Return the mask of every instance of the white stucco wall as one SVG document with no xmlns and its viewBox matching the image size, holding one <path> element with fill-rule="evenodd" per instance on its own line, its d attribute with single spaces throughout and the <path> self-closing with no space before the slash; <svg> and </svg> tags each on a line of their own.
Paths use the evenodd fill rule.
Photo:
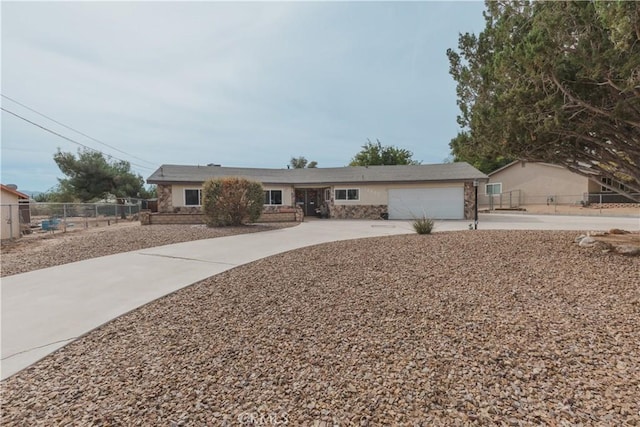
<svg viewBox="0 0 640 427">
<path fill-rule="evenodd" d="M 520 205 L 533 204 L 546 204 L 549 197 L 553 197 L 555 204 L 570 204 L 579 203 L 583 198 L 583 194 L 589 191 L 589 179 L 574 173 L 563 167 L 540 163 L 519 162 L 491 175 L 488 183 L 502 183 L 503 198 L 508 197 L 503 194 L 516 190 L 520 191 Z M 479 190 L 479 204 L 484 205 L 488 204 L 489 198 L 485 192 L 485 188 L 483 184 Z M 494 196 L 494 205 L 498 197 Z"/>
<path fill-rule="evenodd" d="M 404 184 L 343 184 L 328 186 L 296 186 L 295 188 L 331 188 L 331 197 L 335 199 L 335 189 L 350 189 L 354 188 L 359 190 L 359 200 L 333 200 L 334 204 L 341 205 L 388 205 L 388 190 L 393 189 L 432 188 L 453 187 L 458 187 L 463 188 L 464 184 L 460 182 L 458 183 L 440 183 L 418 184 L 414 183 Z M 201 186 L 195 185 L 178 185 L 174 184 L 172 187 L 172 201 L 173 207 L 185 207 L 184 191 L 187 189 L 201 189 Z M 283 206 L 293 206 L 294 189 L 293 185 L 263 185 L 263 190 L 282 190 Z"/>
<path fill-rule="evenodd" d="M 293 199 L 294 196 L 293 191 L 293 186 L 289 185 L 280 185 L 282 186 L 274 185 L 263 185 L 263 190 L 267 191 L 268 190 L 282 190 L 282 206 L 294 206 Z"/>
<path fill-rule="evenodd" d="M 451 183 L 407 184 L 369 184 L 359 185 L 353 184 L 332 186 L 332 196 L 335 196 L 335 189 L 348 189 L 355 188 L 359 189 L 360 196 L 360 200 L 333 200 L 336 205 L 388 205 L 388 190 L 393 189 L 441 188 L 444 187 L 458 187 L 463 188 L 465 184 L 461 183 Z"/>
<path fill-rule="evenodd" d="M 198 185 L 181 185 L 173 184 L 172 187 L 172 202 L 174 207 L 182 207 L 186 206 L 184 194 L 186 189 L 202 189 L 202 187 Z M 292 186 L 283 186 L 267 185 L 263 185 L 263 190 L 282 190 L 283 206 L 292 206 Z"/>
</svg>

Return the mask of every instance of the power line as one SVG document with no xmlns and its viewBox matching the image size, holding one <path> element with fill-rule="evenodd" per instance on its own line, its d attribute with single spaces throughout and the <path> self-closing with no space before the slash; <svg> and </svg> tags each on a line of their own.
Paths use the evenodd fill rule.
<svg viewBox="0 0 640 427">
<path fill-rule="evenodd" d="M 53 122 L 87 138 L 121 153 L 141 161 L 155 166 L 155 164 L 133 155 L 122 150 L 109 144 L 105 143 L 82 132 L 77 130 L 54 119 L 22 103 L 3 94 L 0 94 L 0 96 L 9 100 L 21 106 L 26 109 L 31 111 Z"/>
<path fill-rule="evenodd" d="M 120 161 L 129 163 L 143 169 L 152 170 L 156 169 L 152 168 L 124 160 L 88 146 L 56 132 L 17 114 L 3 107 L 0 107 L 0 110 L 4 111 L 39 128 L 45 131 L 53 134 L 72 143 L 76 144 L 85 148 L 92 151 L 97 152 L 103 155 Z"/>
</svg>

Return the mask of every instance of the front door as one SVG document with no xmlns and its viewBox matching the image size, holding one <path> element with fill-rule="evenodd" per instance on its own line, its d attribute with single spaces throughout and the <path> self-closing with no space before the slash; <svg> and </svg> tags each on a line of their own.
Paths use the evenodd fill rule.
<svg viewBox="0 0 640 427">
<path fill-rule="evenodd" d="M 301 207 L 303 209 L 305 216 L 316 216 L 316 209 L 320 207 L 320 192 L 316 189 L 296 189 L 295 192 L 296 201 L 296 205 Z"/>
</svg>

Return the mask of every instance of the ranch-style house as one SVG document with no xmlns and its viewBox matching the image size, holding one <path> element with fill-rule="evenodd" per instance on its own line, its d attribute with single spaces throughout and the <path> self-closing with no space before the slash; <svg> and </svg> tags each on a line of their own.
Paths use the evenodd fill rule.
<svg viewBox="0 0 640 427">
<path fill-rule="evenodd" d="M 202 184 L 211 178 L 238 177 L 260 182 L 264 189 L 264 214 L 298 211 L 308 216 L 324 215 L 330 218 L 349 219 L 412 219 L 424 216 L 436 219 L 472 219 L 474 214 L 474 186 L 483 185 L 489 178 L 466 162 L 443 164 L 291 169 L 278 169 L 223 167 L 218 165 L 199 166 L 187 165 L 162 165 L 147 180 L 148 184 L 157 184 L 158 202 L 158 212 L 152 215 L 177 219 L 179 214 L 192 215 L 201 214 Z M 183 219 L 163 221 L 154 218 L 152 223 L 189 222 Z M 192 222 L 203 222 L 199 219 Z"/>
</svg>

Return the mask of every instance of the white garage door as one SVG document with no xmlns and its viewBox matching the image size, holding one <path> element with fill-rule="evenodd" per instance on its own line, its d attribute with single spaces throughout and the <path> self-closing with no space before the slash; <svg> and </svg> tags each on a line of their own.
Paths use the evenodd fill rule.
<svg viewBox="0 0 640 427">
<path fill-rule="evenodd" d="M 388 199 L 389 219 L 409 219 L 420 218 L 424 216 L 435 219 L 464 219 L 464 193 L 462 187 L 444 187 L 442 188 L 404 189 L 390 189 L 388 193 Z"/>
</svg>

